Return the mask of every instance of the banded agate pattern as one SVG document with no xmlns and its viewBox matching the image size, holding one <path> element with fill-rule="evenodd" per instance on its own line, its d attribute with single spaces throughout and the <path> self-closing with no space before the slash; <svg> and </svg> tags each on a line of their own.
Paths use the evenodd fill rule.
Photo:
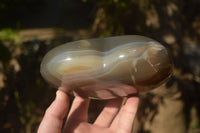
<svg viewBox="0 0 200 133">
<path fill-rule="evenodd" d="M 166 81 L 171 75 L 173 66 L 172 61 L 168 52 L 165 47 L 158 42 L 152 39 L 143 36 L 131 35 L 122 36 L 94 39 L 83 40 L 71 42 L 64 44 L 53 49 L 46 54 L 41 64 L 41 73 L 45 80 L 57 87 L 62 86 L 63 90 L 68 93 L 72 93 L 74 92 L 83 97 L 86 97 L 98 99 L 110 99 L 118 97 L 124 97 L 129 95 L 133 95 L 139 92 L 144 92 L 152 89 L 157 87 Z"/>
</svg>

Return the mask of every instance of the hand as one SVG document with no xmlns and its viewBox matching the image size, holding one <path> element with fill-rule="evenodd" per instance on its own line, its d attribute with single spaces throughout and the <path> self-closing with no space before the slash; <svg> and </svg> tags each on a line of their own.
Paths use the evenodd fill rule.
<svg viewBox="0 0 200 133">
<path fill-rule="evenodd" d="M 139 98 L 137 97 L 129 97 L 124 105 L 121 108 L 122 99 L 118 99 L 110 100 L 104 108 L 93 124 L 88 123 L 87 121 L 88 113 L 88 109 L 90 100 L 89 99 L 85 99 L 78 96 L 75 96 L 75 98 L 73 102 L 66 121 L 62 132 L 65 133 L 131 133 L 132 131 L 133 123 L 137 110 L 139 102 Z M 50 106 L 46 111 L 42 121 L 39 126 L 38 133 L 61 133 L 62 126 L 63 122 L 63 119 L 67 113 L 69 108 L 69 98 L 67 94 L 59 90 L 56 93 L 56 97 L 52 104 Z"/>
</svg>

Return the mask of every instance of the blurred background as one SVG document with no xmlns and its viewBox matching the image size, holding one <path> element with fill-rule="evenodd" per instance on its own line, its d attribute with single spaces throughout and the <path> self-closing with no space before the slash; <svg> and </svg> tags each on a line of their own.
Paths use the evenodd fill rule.
<svg viewBox="0 0 200 133">
<path fill-rule="evenodd" d="M 167 47 L 172 55 L 174 63 L 174 72 L 172 78 L 164 85 L 148 93 L 141 95 L 140 107 L 137 115 L 137 119 L 134 124 L 134 133 L 200 133 L 200 0 L 100 0 L 5 0 L 1 0 L 0 3 L 0 133 L 27 133 L 36 132 L 45 110 L 53 100 L 55 96 L 56 89 L 46 83 L 40 74 L 40 63 L 45 53 L 54 47 L 67 42 L 81 39 L 105 37 L 112 36 L 130 34 L 135 34 L 147 36 L 157 40 Z M 106 101 L 97 101 L 93 100 L 89 110 L 89 121 L 93 121 L 104 105 Z"/>
</svg>

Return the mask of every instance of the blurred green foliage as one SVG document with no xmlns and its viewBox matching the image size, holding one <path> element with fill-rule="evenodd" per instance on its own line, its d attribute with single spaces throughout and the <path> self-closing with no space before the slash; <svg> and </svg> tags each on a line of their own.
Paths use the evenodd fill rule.
<svg viewBox="0 0 200 133">
<path fill-rule="evenodd" d="M 6 68 L 6 64 L 11 60 L 12 56 L 12 54 L 9 48 L 9 46 L 7 46 L 6 47 L 5 42 L 10 43 L 15 43 L 19 41 L 20 40 L 20 36 L 15 32 L 11 29 L 4 29 L 0 30 L 0 63 L 1 61 L 4 67 L 5 68 Z"/>
<path fill-rule="evenodd" d="M 7 41 L 5 40 L 9 41 L 13 41 L 16 42 L 20 40 L 20 36 L 15 32 L 11 29 L 4 29 L 0 30 L 0 41 Z"/>
</svg>

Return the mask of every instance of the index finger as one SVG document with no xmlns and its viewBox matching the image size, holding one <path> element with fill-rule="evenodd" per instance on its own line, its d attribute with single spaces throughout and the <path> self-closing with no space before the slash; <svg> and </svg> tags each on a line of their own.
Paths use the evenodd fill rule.
<svg viewBox="0 0 200 133">
<path fill-rule="evenodd" d="M 46 111 L 42 121 L 38 129 L 38 133 L 57 133 L 61 132 L 62 125 L 63 121 L 63 119 L 65 116 L 68 110 L 69 106 L 69 99 L 68 95 L 63 92 L 59 90 L 56 93 L 56 97 L 52 104 L 49 107 Z"/>
</svg>

